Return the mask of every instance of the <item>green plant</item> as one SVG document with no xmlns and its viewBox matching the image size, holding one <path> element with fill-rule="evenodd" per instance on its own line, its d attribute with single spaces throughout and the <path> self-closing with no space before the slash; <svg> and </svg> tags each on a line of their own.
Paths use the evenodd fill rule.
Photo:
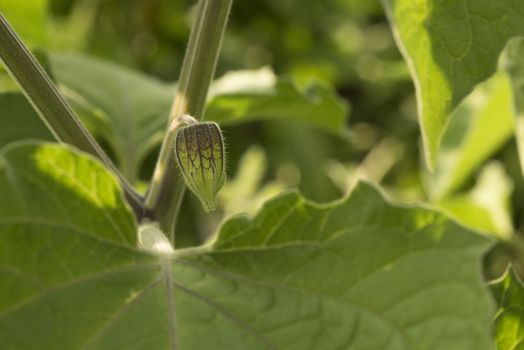
<svg viewBox="0 0 524 350">
<path fill-rule="evenodd" d="M 524 15 L 524 6 L 515 0 L 493 3 L 482 0 L 440 1 L 383 0 L 383 5 L 415 81 L 427 167 L 421 170 L 429 204 L 397 204 L 377 185 L 400 156 L 403 147 L 388 137 L 371 150 L 356 169 L 333 160 L 328 166 L 333 182 L 350 195 L 327 204 L 316 204 L 295 191 L 284 191 L 295 169 L 282 167 L 286 176 L 263 184 L 264 158 L 259 148 L 251 148 L 240 161 L 236 176 L 217 194 L 225 179 L 225 152 L 220 128 L 262 120 L 280 130 L 276 135 L 287 142 L 296 141 L 313 152 L 318 144 L 310 136 L 313 129 L 347 146 L 357 136 L 346 131 L 347 106 L 327 83 L 300 84 L 288 78 L 278 78 L 268 69 L 230 73 L 212 82 L 232 0 L 199 0 L 177 87 L 108 63 L 79 55 L 30 53 L 0 12 L 0 58 L 35 110 L 30 108 L 15 86 L 0 84 L 0 288 L 0 347 L 8 349 L 444 349 L 517 349 L 521 346 L 522 302 L 524 291 L 516 273 L 511 270 L 487 287 L 481 275 L 481 260 L 489 249 L 483 272 L 488 280 L 496 273 L 497 249 L 510 250 L 517 268 L 524 255 L 524 246 L 508 211 L 512 182 L 501 161 L 491 161 L 481 169 L 477 184 L 465 185 L 515 131 L 521 141 L 519 124 L 522 106 L 522 42 L 517 37 L 505 49 L 507 40 L 522 35 L 519 25 Z M 201 240 L 198 230 L 207 224 L 183 226 L 184 209 L 198 219 L 206 215 L 183 200 L 186 184 L 209 211 L 217 205 L 225 212 L 248 211 L 270 194 L 279 193 L 253 214 L 228 217 L 211 237 Z M 149 156 L 161 144 L 147 187 L 140 181 Z M 29 4 L 5 1 L 0 10 L 15 14 Z M 27 139 L 50 140 L 54 137 L 60 144 Z M 312 168 L 325 166 L 309 159 Z M 504 58 L 497 66 L 497 60 L 504 48 Z M 230 142 L 231 153 L 240 147 Z M 35 111 L 46 125 L 39 124 Z"/>
</svg>

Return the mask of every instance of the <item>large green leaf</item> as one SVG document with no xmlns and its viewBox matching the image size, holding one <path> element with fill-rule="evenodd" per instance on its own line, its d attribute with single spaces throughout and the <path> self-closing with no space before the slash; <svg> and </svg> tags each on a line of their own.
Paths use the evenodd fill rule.
<svg viewBox="0 0 524 350">
<path fill-rule="evenodd" d="M 174 92 L 174 87 L 116 65 L 77 55 L 53 55 L 51 59 L 53 66 L 53 70 L 65 93 L 77 109 L 81 109 L 85 104 L 99 111 L 90 123 L 93 132 L 103 138 L 112 145 L 122 168 L 129 178 L 134 179 L 144 156 L 160 143 L 165 130 Z M 345 104 L 340 101 L 329 87 L 322 85 L 314 85 L 302 92 L 290 80 L 277 80 L 273 73 L 265 70 L 251 72 L 239 72 L 225 76 L 218 81 L 212 89 L 206 114 L 206 119 L 218 122 L 222 125 L 234 124 L 263 119 L 286 119 L 297 120 L 333 132 L 341 132 L 344 128 L 344 122 L 347 112 Z"/>
<path fill-rule="evenodd" d="M 6 349 L 196 349 L 298 349 L 408 349 L 491 350 L 488 328 L 492 313 L 491 301 L 481 283 L 479 258 L 489 243 L 484 237 L 468 232 L 437 213 L 426 209 L 390 205 L 374 188 L 364 184 L 358 185 L 347 200 L 325 206 L 309 203 L 296 193 L 288 193 L 267 203 L 254 218 L 237 217 L 225 222 L 213 243 L 206 247 L 177 251 L 172 255 L 136 249 L 134 241 L 136 230 L 130 212 L 124 205 L 115 180 L 95 161 L 55 145 L 22 145 L 5 148 L 0 158 L 0 190 L 3 195 L 0 211 L 0 342 Z"/>
<path fill-rule="evenodd" d="M 426 160 L 431 168 L 435 165 L 440 141 L 450 113 L 473 89 L 475 85 L 486 79 L 495 72 L 498 58 L 510 37 L 524 35 L 524 2 L 517 0 L 500 0 L 496 1 L 478 0 L 445 0 L 441 1 L 427 0 L 382 0 L 394 28 L 398 45 L 400 46 L 410 67 L 417 91 L 420 123 L 426 152 Z"/>
<path fill-rule="evenodd" d="M 11 142 L 25 139 L 54 140 L 48 129 L 25 97 L 20 93 L 0 93 L 0 148 Z"/>
<path fill-rule="evenodd" d="M 519 279 L 516 275 L 513 269 L 509 268 L 504 275 L 497 281 L 491 284 L 491 289 L 498 305 L 498 310 L 494 321 L 496 345 L 498 350 L 524 350 L 524 287 Z"/>
</svg>

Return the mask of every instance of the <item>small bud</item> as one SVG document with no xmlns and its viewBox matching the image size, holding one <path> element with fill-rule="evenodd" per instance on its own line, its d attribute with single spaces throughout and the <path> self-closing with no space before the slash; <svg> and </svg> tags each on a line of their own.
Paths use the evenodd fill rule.
<svg viewBox="0 0 524 350">
<path fill-rule="evenodd" d="M 225 182 L 225 161 L 224 144 L 221 131 L 218 125 L 212 122 L 205 122 L 189 125 L 178 129 L 175 140 L 175 153 L 179 167 L 189 189 L 198 196 L 206 212 L 216 209 L 216 195 Z"/>
<path fill-rule="evenodd" d="M 174 253 L 174 250 L 170 242 L 161 230 L 159 229 L 158 224 L 154 223 L 146 222 L 139 226 L 138 233 L 138 245 L 140 248 L 148 250 L 161 255 L 170 255 Z"/>
</svg>

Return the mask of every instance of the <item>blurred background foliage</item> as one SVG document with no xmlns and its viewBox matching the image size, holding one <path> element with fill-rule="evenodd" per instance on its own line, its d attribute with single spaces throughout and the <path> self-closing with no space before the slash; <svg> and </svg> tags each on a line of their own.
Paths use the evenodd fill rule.
<svg viewBox="0 0 524 350">
<path fill-rule="evenodd" d="M 322 202 L 335 200 L 348 193 L 358 179 L 363 178 L 381 185 L 393 199 L 404 202 L 424 202 L 439 207 L 464 224 L 494 236 L 499 242 L 486 257 L 485 270 L 488 279 L 500 275 L 509 260 L 522 275 L 522 254 L 519 249 L 524 215 L 524 185 L 513 134 L 514 129 L 512 99 L 507 77 L 502 73 L 480 86 L 455 112 L 443 141 L 443 150 L 434 173 L 426 171 L 420 151 L 415 95 L 408 68 L 395 44 L 393 36 L 379 1 L 345 0 L 270 0 L 254 2 L 237 0 L 234 4 L 217 70 L 217 77 L 236 70 L 256 70 L 270 66 L 278 77 L 287 77 L 305 91 L 314 82 L 322 81 L 331 84 L 345 104 L 346 130 L 336 133 L 287 119 L 226 125 L 225 130 L 228 146 L 228 182 L 220 194 L 220 209 L 212 215 L 204 215 L 193 195 L 186 196 L 180 223 L 180 232 L 197 232 L 204 240 L 225 216 L 243 212 L 253 213 L 268 198 L 289 188 L 298 188 L 309 199 Z M 25 41 L 45 62 L 57 52 L 75 52 L 118 64 L 154 77 L 167 86 L 176 82 L 193 17 L 195 1 L 178 0 L 0 0 L 0 9 Z M 0 113 L 3 117 L 17 98 L 15 86 L 4 71 L 0 71 Z M 159 144 L 153 144 L 140 164 L 137 187 L 144 189 L 156 159 Z M 81 115 L 102 107 L 73 103 Z M 195 235 L 188 234 L 179 239 L 179 246 L 196 244 Z M 0 145 L 12 139 L 7 131 L 0 131 Z M 110 141 L 100 138 L 105 148 L 112 154 Z M 26 107 L 20 118 L 29 118 Z M 57 68 L 58 76 L 70 74 Z M 34 135 L 45 133 L 39 128 Z M 50 74 L 55 69 L 51 63 Z"/>
</svg>

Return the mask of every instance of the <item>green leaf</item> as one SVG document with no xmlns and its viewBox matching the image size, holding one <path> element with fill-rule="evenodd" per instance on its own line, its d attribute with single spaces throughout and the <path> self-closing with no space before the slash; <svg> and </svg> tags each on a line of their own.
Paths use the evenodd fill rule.
<svg viewBox="0 0 524 350">
<path fill-rule="evenodd" d="M 6 226 L 19 225 L 38 231 L 39 227 L 71 229 L 126 245 L 134 245 L 136 241 L 134 230 L 134 220 L 127 207 L 116 181 L 102 165 L 87 156 L 79 157 L 64 146 L 56 144 L 45 144 L 38 146 L 32 143 L 19 142 L 5 147 L 0 157 L 0 186 L 3 199 L 0 203 L 0 222 Z"/>
<path fill-rule="evenodd" d="M 113 146 L 122 170 L 130 179 L 134 180 L 141 163 L 148 152 L 161 142 L 165 130 L 174 92 L 173 86 L 113 64 L 77 55 L 51 55 L 53 70 L 65 93 L 76 109 L 82 109 L 83 104 L 93 107 L 98 111 L 89 122 L 89 113 L 81 113 L 93 132 L 104 139 Z M 227 125 L 267 119 L 289 119 L 298 121 L 336 133 L 343 131 L 345 118 L 347 113 L 346 106 L 336 97 L 332 89 L 322 84 L 312 86 L 302 92 L 289 80 L 278 80 L 268 69 L 252 72 L 238 72 L 227 75 L 217 81 L 213 86 L 206 113 L 205 120 L 212 120 L 222 125 Z"/>
<path fill-rule="evenodd" d="M 18 141 L 26 139 L 53 140 L 53 137 L 41 119 L 27 100 L 21 93 L 0 93 L 0 100 L 1 115 L 0 122 L 0 148 L 14 141 Z"/>
<path fill-rule="evenodd" d="M 79 100 L 83 100 L 85 104 L 95 107 L 97 112 L 88 123 L 93 127 L 92 131 L 99 137 L 103 138 L 112 146 L 120 167 L 131 181 L 135 180 L 140 163 L 145 155 L 156 145 L 161 142 L 167 123 L 167 118 L 174 90 L 167 85 L 113 64 L 103 62 L 78 55 L 51 55 L 53 70 L 66 95 L 76 108 L 80 109 Z M 84 119 L 88 119 L 90 114 L 84 112 Z"/>
<path fill-rule="evenodd" d="M 436 162 L 440 141 L 450 114 L 473 89 L 475 85 L 485 80 L 495 72 L 498 58 L 509 38 L 524 35 L 524 2 L 512 0 L 489 1 L 485 0 L 447 0 L 443 1 L 423 0 L 418 1 L 406 0 L 382 0 L 395 31 L 397 42 L 401 48 L 410 67 L 417 91 L 419 117 L 428 165 L 432 169 Z"/>
<path fill-rule="evenodd" d="M 524 288 L 522 283 L 516 275 L 512 268 L 509 268 L 503 276 L 497 281 L 491 284 L 491 290 L 498 305 L 498 310 L 494 322 L 496 346 L 498 350 L 520 350 L 524 349 Z"/>
<path fill-rule="evenodd" d="M 361 183 L 345 201 L 323 206 L 309 203 L 296 193 L 288 193 L 267 203 L 254 218 L 236 217 L 226 222 L 211 246 L 159 254 L 134 248 L 135 227 L 129 211 L 116 191 L 116 182 L 92 159 L 53 145 L 22 145 L 5 149 L 0 159 L 0 190 L 3 194 L 0 223 L 0 343 L 9 349 L 175 349 L 349 349 L 408 349 L 491 350 L 488 328 L 492 313 L 491 301 L 481 283 L 479 258 L 489 243 L 484 237 L 470 233 L 439 214 L 425 209 L 391 205 L 372 187 Z M 164 243 L 158 231 L 146 240 Z"/>
<path fill-rule="evenodd" d="M 198 265 L 206 264 L 209 271 L 227 268 L 222 278 L 237 282 L 230 287 L 229 297 L 222 297 L 224 307 L 242 303 L 241 295 L 253 295 L 257 289 L 267 293 L 265 302 L 259 301 L 259 310 L 249 310 L 249 305 L 255 304 L 253 296 L 235 308 L 236 315 L 255 320 L 253 330 L 267 330 L 258 333 L 277 348 L 294 349 L 327 349 L 343 347 L 374 349 L 399 348 L 490 349 L 486 326 L 490 317 L 490 303 L 482 291 L 475 261 L 485 245 L 485 239 L 468 233 L 436 213 L 416 208 L 409 209 L 391 206 L 369 185 L 359 184 L 347 201 L 324 208 L 312 205 L 293 192 L 267 204 L 254 219 L 237 218 L 225 223 L 209 255 L 198 258 Z M 251 288 L 243 291 L 242 282 L 250 282 Z M 219 294 L 209 285 L 207 293 Z M 478 308 L 468 302 L 479 303 Z M 458 300 L 469 300 L 465 305 Z"/>
<path fill-rule="evenodd" d="M 482 163 L 496 152 L 513 135 L 515 122 L 511 86 L 508 76 L 503 73 L 499 73 L 486 82 L 478 86 L 475 90 L 455 111 L 452 116 L 448 127 L 444 135 L 435 170 L 432 174 L 426 174 L 428 181 L 428 190 L 432 199 L 437 201 L 444 199 L 458 189 L 470 178 L 472 174 Z"/>
<path fill-rule="evenodd" d="M 332 133 L 342 133 L 345 128 L 345 120 L 348 113 L 348 108 L 346 103 L 336 95 L 334 89 L 327 84 L 318 82 L 308 86 L 301 91 L 291 78 L 278 79 L 268 68 L 255 71 L 240 71 L 228 73 L 213 84 L 211 88 L 211 96 L 204 119 L 217 121 L 225 125 L 254 120 L 279 119 L 287 119 L 304 123 Z"/>
</svg>

